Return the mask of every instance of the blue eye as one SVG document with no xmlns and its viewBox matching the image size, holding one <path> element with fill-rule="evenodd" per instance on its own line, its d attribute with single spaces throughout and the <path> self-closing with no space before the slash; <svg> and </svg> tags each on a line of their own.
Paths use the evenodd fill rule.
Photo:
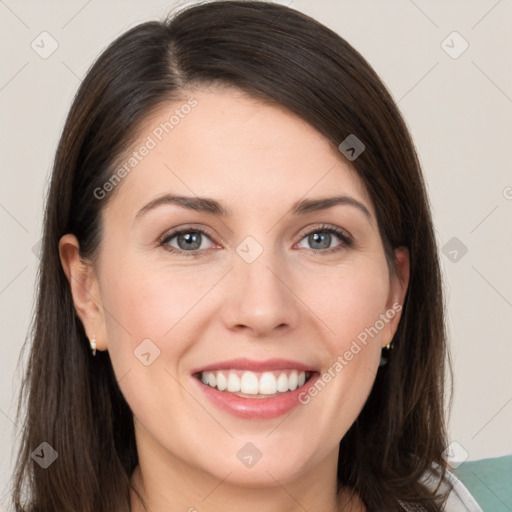
<svg viewBox="0 0 512 512">
<path fill-rule="evenodd" d="M 199 257 L 209 247 L 205 247 L 203 243 L 205 238 L 211 241 L 212 237 L 206 231 L 196 228 L 188 228 L 174 231 L 164 236 L 158 244 L 170 252 L 189 257 Z M 307 239 L 309 244 L 318 246 L 308 249 L 314 253 L 330 253 L 339 251 L 345 248 L 351 247 L 353 242 L 351 237 L 344 230 L 330 226 L 319 226 L 307 232 L 302 236 L 301 241 Z M 331 243 L 333 240 L 333 236 L 342 242 L 331 248 Z M 176 239 L 176 246 L 172 243 Z"/>
<path fill-rule="evenodd" d="M 161 245 L 171 252 L 178 252 L 188 257 L 195 257 L 200 256 L 199 250 L 205 250 L 201 238 L 205 237 L 210 238 L 208 234 L 203 230 L 194 228 L 195 229 L 186 229 L 174 231 L 168 235 L 161 241 Z M 171 241 L 175 239 L 179 247 L 171 246 Z"/>
<path fill-rule="evenodd" d="M 330 253 L 340 250 L 344 247 L 351 247 L 352 243 L 352 240 L 348 234 L 341 229 L 328 226 L 320 226 L 308 232 L 303 236 L 302 240 L 307 239 L 308 243 L 313 245 L 317 244 L 321 247 L 313 247 L 311 250 L 315 253 L 325 252 Z M 340 240 L 342 243 L 335 246 L 336 247 L 331 247 L 331 243 L 333 239 L 333 235 Z"/>
</svg>

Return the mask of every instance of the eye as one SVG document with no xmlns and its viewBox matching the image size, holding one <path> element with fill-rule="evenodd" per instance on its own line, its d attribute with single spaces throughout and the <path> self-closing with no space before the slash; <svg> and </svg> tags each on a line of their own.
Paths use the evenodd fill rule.
<svg viewBox="0 0 512 512">
<path fill-rule="evenodd" d="M 303 236 L 302 240 L 306 239 L 308 243 L 312 245 L 311 252 L 318 253 L 322 252 L 327 253 L 336 252 L 346 247 L 351 247 L 352 243 L 351 237 L 342 229 L 331 226 L 321 226 L 309 231 Z M 331 244 L 333 240 L 333 236 L 342 242 L 332 248 Z"/>
<path fill-rule="evenodd" d="M 202 229 L 194 228 L 184 228 L 186 229 L 175 230 L 170 233 L 164 235 L 159 242 L 159 245 L 171 252 L 188 257 L 198 257 L 202 255 L 202 252 L 210 248 L 214 245 L 212 241 L 212 235 Z M 312 245 L 311 252 L 316 253 L 329 253 L 336 252 L 348 247 L 352 247 L 353 241 L 350 235 L 340 228 L 322 225 L 307 232 L 302 236 L 301 241 L 305 239 Z M 342 242 L 332 247 L 331 244 L 336 238 Z M 211 244 L 204 244 L 206 238 Z"/>
<path fill-rule="evenodd" d="M 204 238 L 211 239 L 208 233 L 203 230 L 195 228 L 177 230 L 165 235 L 163 239 L 160 241 L 160 245 L 172 252 L 178 252 L 186 256 L 196 257 L 200 255 L 200 251 L 208 248 L 203 244 Z M 175 245 L 172 243 L 175 239 Z"/>
</svg>

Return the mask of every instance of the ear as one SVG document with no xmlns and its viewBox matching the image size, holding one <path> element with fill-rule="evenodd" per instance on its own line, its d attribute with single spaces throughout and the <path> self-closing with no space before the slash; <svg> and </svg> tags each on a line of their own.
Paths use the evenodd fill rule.
<svg viewBox="0 0 512 512">
<path fill-rule="evenodd" d="M 91 263 L 83 260 L 80 256 L 79 251 L 79 244 L 77 238 L 71 234 L 66 234 L 59 240 L 59 252 L 61 263 L 69 284 L 74 305 L 77 313 L 84 327 L 87 336 L 90 340 L 95 336 L 96 342 L 97 350 L 106 350 L 106 345 L 105 326 L 103 310 L 99 288 L 98 280 L 93 267 Z"/>
<path fill-rule="evenodd" d="M 400 320 L 404 302 L 409 283 L 410 271 L 410 262 L 408 249 L 404 247 L 400 247 L 395 250 L 395 257 L 396 273 L 390 274 L 390 288 L 385 315 L 388 320 L 385 331 L 383 331 L 382 342 L 382 346 L 385 346 L 391 342 L 396 331 Z"/>
</svg>

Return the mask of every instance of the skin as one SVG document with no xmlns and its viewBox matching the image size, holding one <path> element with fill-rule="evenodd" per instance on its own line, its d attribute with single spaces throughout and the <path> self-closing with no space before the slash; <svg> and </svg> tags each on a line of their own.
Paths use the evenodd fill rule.
<svg viewBox="0 0 512 512">
<path fill-rule="evenodd" d="M 348 491 L 335 489 L 339 442 L 356 419 L 373 386 L 382 348 L 391 341 L 400 317 L 399 311 L 309 404 L 296 407 L 289 415 L 269 420 L 244 420 L 216 407 L 201 394 L 190 371 L 207 364 L 236 357 L 256 359 L 285 358 L 309 364 L 325 373 L 350 347 L 353 340 L 395 304 L 403 304 L 409 277 L 409 260 L 406 248 L 395 250 L 398 275 L 389 273 L 372 203 L 359 177 L 337 148 L 311 126 L 282 107 L 268 105 L 233 89 L 198 90 L 184 96 L 185 100 L 161 107 L 143 126 L 133 149 L 139 148 L 159 123 L 165 120 L 193 94 L 199 103 L 118 185 L 102 215 L 104 234 L 94 263 L 78 258 L 78 242 L 72 234 L 64 235 L 59 246 L 63 267 L 69 280 L 75 306 L 90 339 L 95 335 L 98 350 L 108 350 L 121 389 L 133 412 L 139 461 L 131 480 L 154 512 L 243 510 L 248 512 L 365 510 L 359 499 L 347 506 Z M 215 198 L 233 211 L 233 216 L 223 218 L 166 203 L 136 218 L 140 209 L 164 193 Z M 288 210 L 299 199 L 328 197 L 338 193 L 350 196 L 365 205 L 372 217 L 347 204 L 303 215 L 291 215 Z M 175 228 L 206 228 L 213 237 L 201 235 L 200 258 L 185 257 L 176 237 L 169 244 L 182 254 L 172 253 L 158 239 Z M 313 244 L 307 233 L 323 233 L 322 224 L 342 228 L 354 238 L 353 246 L 347 246 L 334 234 L 326 245 L 340 249 L 334 253 Z M 152 364 L 146 367 L 133 354 L 137 346 L 148 337 L 161 351 Z M 264 250 L 254 262 L 248 264 L 235 250 L 247 236 L 252 236 Z M 236 453 L 249 441 L 263 454 L 261 460 L 251 468 L 244 467 Z M 132 494 L 132 511 L 143 510 Z"/>
</svg>

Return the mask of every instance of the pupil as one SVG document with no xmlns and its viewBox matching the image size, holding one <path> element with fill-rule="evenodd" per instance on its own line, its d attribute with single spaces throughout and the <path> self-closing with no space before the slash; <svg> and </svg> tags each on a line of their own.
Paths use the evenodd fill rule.
<svg viewBox="0 0 512 512">
<path fill-rule="evenodd" d="M 320 248 L 329 248 L 330 244 L 330 234 L 327 233 L 323 234 L 318 234 L 316 233 L 312 235 L 313 243 L 316 243 L 323 238 L 324 242 L 327 240 L 327 244 L 324 243 Z"/>
<path fill-rule="evenodd" d="M 185 245 L 186 248 L 198 249 L 200 247 L 200 243 L 198 243 L 199 237 L 199 233 L 186 233 L 180 237 L 180 240 L 185 240 L 186 244 Z M 193 245 L 195 244 L 196 246 Z"/>
</svg>

